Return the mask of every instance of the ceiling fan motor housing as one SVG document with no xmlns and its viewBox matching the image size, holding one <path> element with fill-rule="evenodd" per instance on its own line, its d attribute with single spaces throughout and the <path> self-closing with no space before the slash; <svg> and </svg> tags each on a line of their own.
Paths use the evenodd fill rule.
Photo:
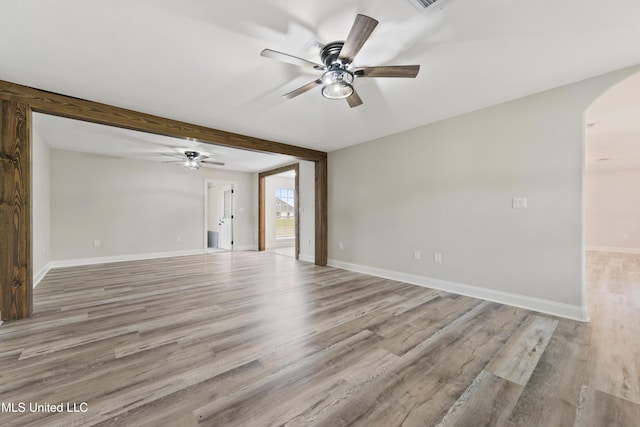
<svg viewBox="0 0 640 427">
<path fill-rule="evenodd" d="M 327 70 L 322 76 L 321 80 L 323 84 L 322 95 L 329 99 L 344 99 L 350 96 L 354 91 L 353 86 L 354 74 L 347 69 L 349 63 L 342 60 L 339 56 L 344 45 L 343 41 L 338 41 L 327 44 L 323 47 L 320 53 L 321 60 L 325 65 Z"/>
<path fill-rule="evenodd" d="M 332 65 L 338 64 L 343 65 L 347 65 L 339 58 L 344 42 L 342 41 L 337 41 L 328 44 L 324 46 L 320 52 L 321 61 L 327 68 L 331 68 Z"/>
</svg>

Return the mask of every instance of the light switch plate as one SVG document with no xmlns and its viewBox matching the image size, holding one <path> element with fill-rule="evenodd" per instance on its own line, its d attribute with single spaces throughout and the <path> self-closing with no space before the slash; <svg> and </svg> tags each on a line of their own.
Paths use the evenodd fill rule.
<svg viewBox="0 0 640 427">
<path fill-rule="evenodd" d="M 517 198 L 513 198 L 512 201 L 512 205 L 513 209 L 523 209 L 527 208 L 527 198 L 523 197 L 519 197 Z"/>
</svg>

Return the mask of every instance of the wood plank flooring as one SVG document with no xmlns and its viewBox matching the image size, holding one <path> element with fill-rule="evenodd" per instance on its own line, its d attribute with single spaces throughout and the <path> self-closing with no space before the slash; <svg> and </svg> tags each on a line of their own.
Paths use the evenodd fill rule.
<svg viewBox="0 0 640 427">
<path fill-rule="evenodd" d="M 588 253 L 590 324 L 575 322 L 507 306 L 308 263 L 270 253 L 238 252 L 57 269 L 51 271 L 35 290 L 33 318 L 0 325 L 0 425 L 5 426 L 396 426 L 638 426 L 640 411 L 640 255 Z"/>
</svg>

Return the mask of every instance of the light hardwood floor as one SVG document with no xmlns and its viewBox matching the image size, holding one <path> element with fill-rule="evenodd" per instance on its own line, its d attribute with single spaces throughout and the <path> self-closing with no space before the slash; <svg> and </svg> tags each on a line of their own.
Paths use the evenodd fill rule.
<svg viewBox="0 0 640 427">
<path fill-rule="evenodd" d="M 1 426 L 103 425 L 108 426 L 266 426 L 270 425 L 367 426 L 639 426 L 640 414 L 640 256 L 598 253 L 588 253 L 590 325 L 510 307 L 327 267 L 323 268 L 270 253 L 239 252 L 59 269 L 51 271 L 35 291 L 33 318 L 0 325 L 0 400 L 4 405 L 0 417 Z M 68 404 L 79 412 L 31 412 L 30 404 Z M 25 412 L 8 413 L 12 402 L 16 411 L 25 403 Z"/>
</svg>

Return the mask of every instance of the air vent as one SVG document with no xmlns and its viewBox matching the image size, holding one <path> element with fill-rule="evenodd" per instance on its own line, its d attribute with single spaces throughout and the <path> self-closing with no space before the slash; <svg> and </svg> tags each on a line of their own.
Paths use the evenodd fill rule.
<svg viewBox="0 0 640 427">
<path fill-rule="evenodd" d="M 428 12 L 430 13 L 439 11 L 452 2 L 452 0 L 409 0 L 412 4 L 425 13 Z"/>
<path fill-rule="evenodd" d="M 425 8 L 430 6 L 442 0 L 415 0 L 421 5 Z"/>
</svg>

